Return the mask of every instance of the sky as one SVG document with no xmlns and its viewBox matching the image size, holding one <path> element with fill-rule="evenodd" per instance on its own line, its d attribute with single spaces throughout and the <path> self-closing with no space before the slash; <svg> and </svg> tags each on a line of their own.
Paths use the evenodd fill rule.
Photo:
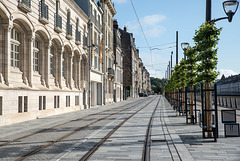
<svg viewBox="0 0 240 161">
<path fill-rule="evenodd" d="M 205 22 L 206 12 L 206 1 L 204 0 L 132 0 L 137 16 L 134 11 L 130 0 L 112 0 L 116 9 L 117 13 L 113 19 L 117 19 L 120 28 L 126 26 L 128 32 L 133 33 L 133 37 L 135 37 L 135 42 L 136 46 L 139 50 L 140 56 L 151 77 L 160 78 L 165 77 L 165 72 L 171 57 L 171 53 L 173 50 L 173 67 L 176 63 L 176 31 L 178 31 L 178 38 L 179 42 L 178 47 L 178 63 L 183 57 L 183 51 L 181 47 L 181 42 L 188 42 L 190 46 L 194 46 L 193 38 L 196 30 L 198 30 L 200 25 Z M 217 70 L 220 72 L 219 79 L 223 73 L 226 77 L 228 76 L 235 75 L 240 73 L 240 8 L 234 16 L 232 21 L 230 24 L 227 19 L 216 22 L 216 27 L 222 28 L 219 42 L 217 47 L 218 49 L 218 63 Z M 212 19 L 216 19 L 222 17 L 226 17 L 222 4 L 223 0 L 212 0 Z M 148 43 L 151 48 L 157 48 L 161 50 L 150 50 L 148 47 Z M 138 22 L 137 15 L 143 29 L 143 33 Z M 144 37 L 144 33 L 147 40 L 147 43 Z"/>
</svg>

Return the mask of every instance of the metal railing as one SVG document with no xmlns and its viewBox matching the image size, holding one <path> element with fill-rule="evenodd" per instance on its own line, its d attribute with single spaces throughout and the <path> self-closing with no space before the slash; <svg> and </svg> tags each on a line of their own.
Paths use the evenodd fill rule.
<svg viewBox="0 0 240 161">
<path fill-rule="evenodd" d="M 110 68 L 108 68 L 108 71 L 109 75 L 114 76 L 114 69 Z"/>
<path fill-rule="evenodd" d="M 59 28 L 62 29 L 62 18 L 59 14 L 55 13 L 54 16 L 55 17 L 54 26 Z"/>
<path fill-rule="evenodd" d="M 40 1 L 39 4 L 39 16 L 48 20 L 49 19 L 48 8 L 48 4 L 47 6 L 44 2 Z"/>
<path fill-rule="evenodd" d="M 31 0 L 18 0 L 18 2 L 26 7 L 31 8 Z"/>
<path fill-rule="evenodd" d="M 77 30 L 76 31 L 76 41 L 81 42 L 81 32 Z"/>
</svg>

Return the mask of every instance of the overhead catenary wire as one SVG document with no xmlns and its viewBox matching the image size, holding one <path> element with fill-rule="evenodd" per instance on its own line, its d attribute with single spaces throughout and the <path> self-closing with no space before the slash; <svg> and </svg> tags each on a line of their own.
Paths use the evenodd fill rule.
<svg viewBox="0 0 240 161">
<path fill-rule="evenodd" d="M 150 46 L 151 49 L 152 48 L 162 46 L 173 44 L 177 43 L 175 42 L 169 42 L 171 43 L 167 43 L 158 45 Z M 148 48 L 150 47 L 145 47 L 147 46 L 143 47 L 145 46 L 142 47 L 137 47 L 140 48 Z"/>
<path fill-rule="evenodd" d="M 130 0 L 132 6 L 137 19 L 141 29 L 143 35 L 147 45 L 150 51 L 151 49 L 151 48 L 145 34 L 143 30 L 143 28 L 141 24 L 138 16 L 136 10 L 132 1 L 133 0 Z"/>
</svg>

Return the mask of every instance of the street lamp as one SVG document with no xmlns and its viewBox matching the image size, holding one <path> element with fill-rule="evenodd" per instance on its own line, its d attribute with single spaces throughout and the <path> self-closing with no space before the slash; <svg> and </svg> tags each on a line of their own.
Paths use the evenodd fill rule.
<svg viewBox="0 0 240 161">
<path fill-rule="evenodd" d="M 231 22 L 232 20 L 233 15 L 235 14 L 238 8 L 239 2 L 235 0 L 236 1 L 231 0 L 233 1 L 227 1 L 223 2 L 223 8 L 225 12 L 228 17 L 228 21 Z"/>
<path fill-rule="evenodd" d="M 181 46 L 184 51 L 184 58 L 186 61 L 186 57 L 185 52 L 189 46 L 189 43 L 185 42 L 184 42 L 180 44 L 182 45 Z"/>
<path fill-rule="evenodd" d="M 228 19 L 229 22 L 231 22 L 234 14 L 235 14 L 238 8 L 239 2 L 236 0 L 230 0 L 224 1 L 222 5 L 223 5 L 223 8 L 227 16 L 228 17 L 224 17 L 216 19 L 211 20 L 211 12 L 212 0 L 206 0 L 206 21 L 209 22 L 214 22 L 225 19 Z"/>
</svg>

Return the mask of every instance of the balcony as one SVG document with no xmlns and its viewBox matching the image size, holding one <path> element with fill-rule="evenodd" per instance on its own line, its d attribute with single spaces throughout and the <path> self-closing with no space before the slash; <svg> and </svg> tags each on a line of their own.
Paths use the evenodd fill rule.
<svg viewBox="0 0 240 161">
<path fill-rule="evenodd" d="M 54 15 L 55 19 L 54 24 L 54 30 L 59 33 L 63 32 L 62 31 L 62 18 L 59 14 L 55 13 Z"/>
<path fill-rule="evenodd" d="M 39 4 L 39 21 L 44 24 L 48 24 L 49 23 L 48 19 L 49 20 L 48 8 L 48 4 L 47 6 L 44 2 L 40 1 Z"/>
<path fill-rule="evenodd" d="M 27 12 L 31 12 L 31 0 L 18 0 L 18 5 L 19 9 L 23 11 L 24 12 L 29 13 Z"/>
<path fill-rule="evenodd" d="M 110 68 L 108 68 L 108 75 L 110 78 L 114 78 L 114 69 Z"/>
<path fill-rule="evenodd" d="M 76 31 L 76 38 L 75 43 L 78 45 L 82 44 L 81 43 L 81 32 L 77 30 Z"/>
</svg>

